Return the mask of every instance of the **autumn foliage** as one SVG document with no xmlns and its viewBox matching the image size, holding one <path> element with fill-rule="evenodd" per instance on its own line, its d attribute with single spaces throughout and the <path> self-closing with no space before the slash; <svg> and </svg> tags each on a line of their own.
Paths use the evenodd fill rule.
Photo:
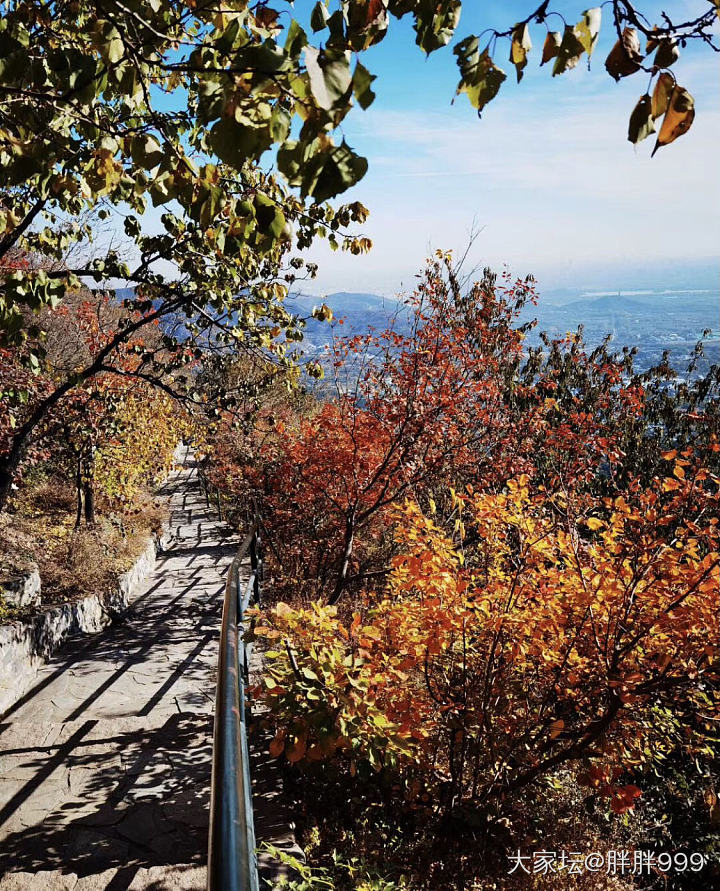
<svg viewBox="0 0 720 891">
<path fill-rule="evenodd" d="M 619 441 L 609 400 L 622 374 L 622 362 L 605 356 L 590 361 L 574 343 L 558 364 L 553 354 L 537 369 L 537 356 L 524 354 L 525 327 L 518 322 L 521 311 L 536 299 L 532 280 L 497 280 L 490 272 L 464 294 L 447 255 L 439 254 L 404 309 L 407 326 L 336 341 L 328 363 L 330 380 L 322 398 L 299 412 L 289 407 L 260 411 L 248 441 L 235 436 L 219 442 L 214 456 L 218 480 L 243 478 L 250 488 L 236 488 L 237 496 L 250 490 L 260 499 L 284 568 L 277 584 L 289 586 L 293 597 L 324 597 L 335 603 L 347 588 L 356 590 L 385 567 L 393 548 L 391 507 L 410 496 L 427 508 L 431 502 L 448 502 L 448 487 L 470 485 L 486 491 L 500 491 L 508 477 L 524 472 L 548 485 L 571 485 L 596 474 L 600 461 L 616 455 Z M 623 407 L 637 397 L 634 384 L 612 397 Z"/>
<path fill-rule="evenodd" d="M 283 645 L 273 652 L 264 697 L 280 722 L 271 750 L 293 761 L 341 756 L 351 771 L 361 762 L 400 771 L 409 797 L 430 790 L 446 804 L 470 801 L 478 806 L 511 793 L 567 761 L 583 765 L 578 780 L 600 786 L 618 812 L 632 804 L 627 790 L 611 781 L 629 767 L 661 760 L 677 740 L 697 751 L 705 747 L 702 732 L 688 736 L 677 717 L 691 711 L 703 713 L 702 729 L 709 734 L 720 713 L 707 688 L 718 680 L 716 625 L 720 604 L 718 538 L 718 478 L 697 471 L 676 490 L 672 474 L 655 489 L 599 504 L 599 516 L 576 516 L 568 498 L 530 490 L 528 476 L 508 480 L 503 494 L 474 493 L 454 496 L 467 534 L 448 532 L 410 500 L 397 510 L 395 532 L 399 548 L 384 592 L 369 592 L 347 623 L 334 608 L 315 604 L 299 610 L 280 604 L 260 622 L 255 632 Z M 676 519 L 687 514 L 686 499 L 695 501 L 694 519 Z M 478 543 L 468 549 L 463 544 L 471 531 Z M 682 459 L 667 469 L 684 474 Z"/>
<path fill-rule="evenodd" d="M 718 529 L 718 373 L 675 383 L 667 364 L 641 373 L 634 370 L 632 350 L 612 354 L 607 343 L 589 351 L 580 332 L 528 349 L 521 314 L 536 298 L 532 280 L 497 279 L 488 272 L 474 285 L 463 286 L 448 254 L 437 254 L 395 328 L 336 341 L 327 364 L 329 381 L 315 399 L 259 411 L 241 433 L 227 425 L 212 454 L 213 470 L 238 497 L 257 499 L 267 532 L 277 606 L 257 617 L 255 634 L 269 641 L 267 676 L 260 691 L 274 730 L 271 753 L 293 764 L 330 766 L 338 777 L 393 776 L 397 795 L 411 808 L 428 801 L 440 812 L 485 813 L 562 770 L 619 814 L 633 808 L 642 794 L 637 778 L 677 752 L 707 758 L 719 718 L 718 625 L 720 583 Z"/>
<path fill-rule="evenodd" d="M 77 490 L 77 521 L 94 522 L 96 494 L 115 507 L 129 504 L 143 486 L 166 474 L 172 466 L 174 451 L 181 437 L 190 431 L 190 415 L 167 393 L 143 377 L 144 358 L 150 350 L 156 353 L 163 347 L 160 334 L 156 331 L 144 337 L 133 337 L 119 349 L 113 361 L 88 380 L 80 380 L 56 403 L 39 415 L 23 456 L 19 483 L 31 467 L 44 467 L 68 480 Z M 112 336 L 116 325 L 129 315 L 111 297 L 79 292 L 53 311 L 47 310 L 41 320 L 44 330 L 41 360 L 34 345 L 0 351 L 0 377 L 3 389 L 0 416 L 0 456 L 9 451 L 14 434 L 32 419 L 36 411 L 61 385 L 99 355 Z"/>
</svg>

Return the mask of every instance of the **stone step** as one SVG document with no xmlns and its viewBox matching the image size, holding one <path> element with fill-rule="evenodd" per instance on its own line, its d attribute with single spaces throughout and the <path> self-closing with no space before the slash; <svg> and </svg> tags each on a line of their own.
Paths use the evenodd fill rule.
<svg viewBox="0 0 720 891">
<path fill-rule="evenodd" d="M 0 889 L 34 887 L 17 883 L 39 866 L 56 869 L 52 884 L 38 887 L 66 887 L 60 882 L 73 880 L 61 873 L 71 869 L 77 876 L 107 876 L 110 868 L 121 870 L 129 863 L 138 863 L 158 876 L 157 866 L 166 869 L 173 863 L 179 875 L 195 873 L 191 884 L 167 887 L 201 887 L 205 876 L 201 874 L 206 852 L 212 744 L 212 715 L 175 713 L 153 727 L 141 716 L 119 720 L 80 720 L 44 727 L 42 737 L 34 741 L 25 728 L 13 724 L 3 732 L 0 762 L 0 822 L 3 834 L 0 862 L 7 873 L 0 881 Z M 108 887 L 85 883 L 79 887 Z M 129 883 L 110 887 L 137 887 Z M 137 882 L 144 881 L 144 875 L 138 873 Z"/>
<path fill-rule="evenodd" d="M 206 869 L 202 867 L 193 867 L 183 863 L 179 864 L 144 868 L 133 866 L 108 869 L 101 872 L 80 877 L 74 872 L 66 874 L 59 871 L 21 872 L 9 874 L 0 880 L 0 891 L 105 891 L 109 889 L 133 891 L 198 891 L 205 891 L 206 883 Z"/>
</svg>

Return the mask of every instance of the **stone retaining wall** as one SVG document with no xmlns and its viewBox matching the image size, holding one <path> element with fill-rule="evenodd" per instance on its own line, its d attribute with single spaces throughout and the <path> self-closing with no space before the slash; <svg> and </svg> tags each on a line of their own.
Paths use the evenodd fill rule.
<svg viewBox="0 0 720 891">
<path fill-rule="evenodd" d="M 41 582 L 37 565 L 33 564 L 22 573 L 5 576 L 0 580 L 0 596 L 8 605 L 18 608 L 40 605 L 40 596 Z"/>
<path fill-rule="evenodd" d="M 47 660 L 69 635 L 76 633 L 97 633 L 125 611 L 137 595 L 142 584 L 153 570 L 157 551 L 162 544 L 154 539 L 149 539 L 143 552 L 129 570 L 119 576 L 117 590 L 104 595 L 92 595 L 75 602 L 52 608 L 28 622 L 16 622 L 0 627 L 0 716 L 13 705 L 29 688 L 40 666 Z"/>
</svg>

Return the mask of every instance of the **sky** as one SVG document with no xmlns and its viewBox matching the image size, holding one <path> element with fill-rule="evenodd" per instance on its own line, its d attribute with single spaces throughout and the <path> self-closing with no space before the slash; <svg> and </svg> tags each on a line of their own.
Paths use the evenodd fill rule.
<svg viewBox="0 0 720 891">
<path fill-rule="evenodd" d="M 690 280 L 696 265 L 720 269 L 720 183 L 717 146 L 720 139 L 720 56 L 705 47 L 689 45 L 673 68 L 678 79 L 695 97 L 697 115 L 690 131 L 650 159 L 654 135 L 636 147 L 627 141 L 627 123 L 633 107 L 648 85 L 644 72 L 614 83 L 603 64 L 616 36 L 607 9 L 590 71 L 584 59 L 575 70 L 553 79 L 550 65 L 538 68 L 546 26 L 532 25 L 533 47 L 522 83 L 517 85 L 513 66 L 508 62 L 509 41 L 498 41 L 494 60 L 509 75 L 496 99 L 479 116 L 462 95 L 452 105 L 458 74 L 450 47 L 426 57 L 415 45 L 410 18 L 392 22 L 386 40 L 363 55 L 363 63 L 378 77 L 373 86 L 378 98 L 368 110 L 354 109 L 343 124 L 342 136 L 369 161 L 369 173 L 342 200 L 361 200 L 372 214 L 361 230 L 375 242 L 372 251 L 362 258 L 330 250 L 323 244 L 310 250 L 310 258 L 320 264 L 318 279 L 305 284 L 305 293 L 322 295 L 338 291 L 368 291 L 391 296 L 411 288 L 426 256 L 435 248 L 463 250 L 473 229 L 479 232 L 467 262 L 472 265 L 508 266 L 515 275 L 535 274 L 542 288 L 613 288 L 630 271 L 636 271 L 633 287 L 641 286 L 646 269 L 649 284 L 687 269 Z M 465 0 L 457 38 L 494 26 L 504 30 L 531 10 L 530 2 Z M 655 22 L 662 9 L 683 21 L 704 11 L 709 0 L 670 0 L 662 4 L 640 0 L 637 5 Z M 552 3 L 573 23 L 584 8 L 578 1 Z M 563 29 L 559 18 L 550 22 L 552 28 Z"/>
</svg>

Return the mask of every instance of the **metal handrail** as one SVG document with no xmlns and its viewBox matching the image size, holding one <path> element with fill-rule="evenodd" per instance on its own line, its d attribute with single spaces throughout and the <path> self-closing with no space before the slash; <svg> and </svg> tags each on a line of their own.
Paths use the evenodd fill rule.
<svg viewBox="0 0 720 891">
<path fill-rule="evenodd" d="M 208 891 L 255 891 L 259 889 L 246 726 L 245 690 L 248 680 L 250 645 L 245 642 L 244 616 L 252 600 L 259 605 L 262 564 L 260 549 L 259 521 L 256 516 L 251 529 L 230 565 L 225 591 L 220 642 L 213 747 L 208 862 Z M 250 551 L 251 574 L 242 591 L 240 583 L 241 564 Z"/>
</svg>

